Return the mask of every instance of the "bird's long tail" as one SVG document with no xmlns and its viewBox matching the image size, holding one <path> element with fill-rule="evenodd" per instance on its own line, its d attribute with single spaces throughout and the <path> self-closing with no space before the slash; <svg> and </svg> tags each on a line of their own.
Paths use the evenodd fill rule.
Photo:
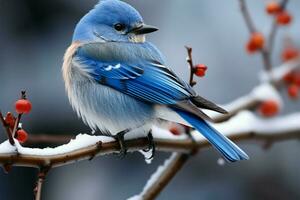
<svg viewBox="0 0 300 200">
<path fill-rule="evenodd" d="M 179 115 L 196 129 L 214 146 L 228 161 L 233 162 L 241 160 L 245 160 L 249 159 L 248 155 L 235 144 L 226 137 L 220 133 L 206 122 L 206 121 L 194 115 L 184 111 L 175 109 L 177 110 L 176 111 Z"/>
</svg>

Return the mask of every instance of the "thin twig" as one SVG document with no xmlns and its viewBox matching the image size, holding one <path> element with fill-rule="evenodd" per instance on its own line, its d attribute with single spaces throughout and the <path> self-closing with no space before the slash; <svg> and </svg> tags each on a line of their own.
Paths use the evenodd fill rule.
<svg viewBox="0 0 300 200">
<path fill-rule="evenodd" d="M 270 57 L 271 57 L 273 51 L 273 47 L 275 42 L 275 38 L 278 28 L 278 24 L 276 18 L 277 17 L 274 17 L 271 28 L 268 40 L 268 44 L 266 51 L 267 52 L 269 53 Z M 288 2 L 288 0 L 282 0 L 282 2 L 280 4 L 281 9 L 283 10 L 285 9 Z"/>
<path fill-rule="evenodd" d="M 12 137 L 15 137 L 16 132 L 19 126 L 20 121 L 22 116 L 22 114 L 18 114 L 17 119 L 16 119 L 12 133 Z"/>
<path fill-rule="evenodd" d="M 11 145 L 14 145 L 15 143 L 13 138 L 12 133 L 10 130 L 10 129 L 9 125 L 5 122 L 5 120 L 1 111 L 0 112 L 0 121 L 1 121 L 4 128 L 5 128 L 8 139 Z"/>
<path fill-rule="evenodd" d="M 240 4 L 240 8 L 244 18 L 246 24 L 248 29 L 249 29 L 249 32 L 252 33 L 256 32 L 256 29 L 252 19 L 248 10 L 245 0 L 239 0 Z"/>
<path fill-rule="evenodd" d="M 257 30 L 254 25 L 253 21 L 247 7 L 245 0 L 239 0 L 240 4 L 241 11 L 246 24 L 248 29 L 250 33 L 251 34 L 255 32 L 257 32 Z M 270 54 L 267 47 L 265 45 L 265 47 L 261 49 L 261 54 L 263 59 L 264 67 L 266 71 L 271 71 L 272 67 L 270 56 Z"/>
<path fill-rule="evenodd" d="M 35 200 L 41 200 L 42 192 L 42 190 L 43 184 L 50 169 L 50 167 L 46 166 L 48 167 L 41 167 L 38 174 L 38 178 L 35 189 L 34 188 Z"/>
<path fill-rule="evenodd" d="M 187 46 L 185 46 L 186 49 L 188 54 L 187 61 L 189 65 L 190 71 L 189 84 L 192 88 L 195 84 L 196 86 L 196 83 L 193 78 L 194 78 L 194 66 L 192 56 L 192 48 Z"/>
</svg>

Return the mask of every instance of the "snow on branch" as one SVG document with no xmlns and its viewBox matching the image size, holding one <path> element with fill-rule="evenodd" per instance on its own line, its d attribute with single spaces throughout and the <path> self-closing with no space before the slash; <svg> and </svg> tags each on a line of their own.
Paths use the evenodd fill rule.
<svg viewBox="0 0 300 200">
<path fill-rule="evenodd" d="M 43 149 L 22 147 L 16 139 L 15 145 L 11 145 L 8 140 L 0 144 L 0 163 L 4 165 L 9 164 L 19 166 L 41 167 L 46 166 L 56 167 L 75 162 L 75 161 L 91 159 L 97 156 L 114 153 L 118 153 L 120 149 L 119 144 L 110 137 L 100 136 L 94 136 L 83 134 L 79 134 L 76 138 L 72 140 L 67 144 L 59 146 L 55 148 L 45 148 Z M 263 119 L 256 116 L 252 112 L 244 111 L 232 118 L 227 122 L 216 124 L 213 125 L 223 133 L 235 141 L 257 139 L 268 141 L 270 140 L 275 141 L 279 139 L 282 140 L 300 137 L 300 113 L 297 113 L 281 117 L 270 119 Z M 166 130 L 154 127 L 153 130 L 154 141 L 159 151 L 176 152 L 188 152 L 195 148 L 203 148 L 211 146 L 200 133 L 193 131 L 192 133 L 197 143 L 191 142 L 185 135 L 176 136 Z M 127 140 L 126 142 L 130 151 L 135 151 L 147 148 L 147 138 L 138 138 Z M 285 126 L 280 125 L 285 124 Z"/>
</svg>

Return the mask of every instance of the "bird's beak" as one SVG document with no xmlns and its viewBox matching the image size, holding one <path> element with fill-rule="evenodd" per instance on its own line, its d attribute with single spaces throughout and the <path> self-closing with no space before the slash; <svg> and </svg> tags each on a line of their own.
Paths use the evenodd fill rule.
<svg viewBox="0 0 300 200">
<path fill-rule="evenodd" d="M 156 27 L 144 24 L 141 25 L 141 26 L 134 28 L 127 33 L 133 33 L 137 35 L 146 34 L 157 31 L 159 29 L 157 28 Z"/>
</svg>

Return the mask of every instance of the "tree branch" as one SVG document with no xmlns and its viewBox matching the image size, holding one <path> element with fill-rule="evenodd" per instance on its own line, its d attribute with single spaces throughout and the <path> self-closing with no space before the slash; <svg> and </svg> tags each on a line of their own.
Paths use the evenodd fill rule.
<svg viewBox="0 0 300 200">
<path fill-rule="evenodd" d="M 192 87 L 197 84 L 196 83 L 194 80 L 194 66 L 192 56 L 192 48 L 187 46 L 185 46 L 185 47 L 187 51 L 187 55 L 188 53 L 187 59 L 186 59 L 189 65 L 190 73 L 189 81 L 189 85 Z"/>
<path fill-rule="evenodd" d="M 35 200 L 41 200 L 42 192 L 42 190 L 43 184 L 49 171 L 51 167 L 47 166 L 45 167 L 41 167 L 39 172 L 38 174 L 38 178 L 36 186 L 34 190 L 35 198 Z"/>
<path fill-rule="evenodd" d="M 16 146 L 9 146 L 8 140 L 0 145 L 0 164 L 3 165 L 9 163 L 13 166 L 19 166 L 40 168 L 42 166 L 50 166 L 53 168 L 66 165 L 77 161 L 86 160 L 99 156 L 108 154 L 117 153 L 121 150 L 117 141 L 109 141 L 107 137 L 99 136 L 82 135 L 65 146 L 64 144 L 65 153 L 51 153 L 51 148 L 41 149 L 33 149 L 20 146 L 16 140 Z M 195 144 L 185 136 L 174 136 L 167 131 L 161 132 L 160 128 L 158 131 L 153 131 L 155 137 L 154 140 L 158 151 L 188 153 L 195 148 L 200 149 L 206 148 L 211 146 L 204 138 L 200 137 L 199 133 L 193 131 L 193 136 L 195 136 L 197 142 Z M 298 138 L 300 138 L 300 127 L 288 128 L 278 132 L 270 133 L 258 130 L 254 131 L 238 132 L 226 134 L 228 137 L 234 141 L 258 140 L 270 143 Z M 146 138 L 141 138 L 126 140 L 126 144 L 130 152 L 144 149 L 148 147 L 148 139 Z M 85 146 L 73 149 L 74 142 L 79 143 L 84 143 L 88 139 L 92 145 Z M 63 146 L 60 146 L 52 149 L 52 152 L 58 151 Z M 280 120 L 286 120 L 284 117 Z M 156 137 L 162 135 L 165 137 Z M 299 115 L 297 119 L 298 121 L 300 114 Z"/>
<path fill-rule="evenodd" d="M 250 33 L 251 34 L 258 31 L 257 30 L 256 27 L 255 27 L 252 19 L 247 6 L 245 0 L 239 0 L 240 4 L 240 8 L 244 19 L 248 29 Z M 272 67 L 271 59 L 270 57 L 270 53 L 268 49 L 265 44 L 264 48 L 261 49 L 261 54 L 263 59 L 264 67 L 266 71 L 271 71 Z M 273 38 L 273 34 L 275 35 L 276 28 L 274 25 L 275 30 L 272 30 L 271 32 Z"/>
<path fill-rule="evenodd" d="M 271 56 L 273 49 L 273 47 L 275 42 L 275 38 L 278 28 L 278 24 L 276 19 L 275 16 L 272 23 L 271 30 L 269 35 L 268 46 L 268 51 Z M 280 4 L 282 10 L 284 10 L 285 9 L 288 2 L 288 0 L 282 0 Z"/>
</svg>

